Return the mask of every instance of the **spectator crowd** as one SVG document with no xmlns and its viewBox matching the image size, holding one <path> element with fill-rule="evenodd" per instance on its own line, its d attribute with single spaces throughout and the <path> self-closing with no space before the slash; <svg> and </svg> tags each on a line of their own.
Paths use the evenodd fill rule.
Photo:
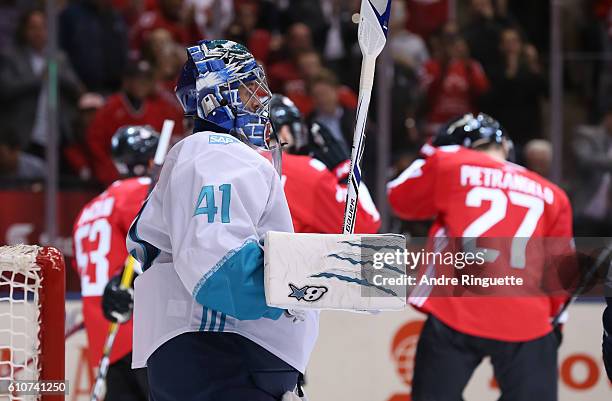
<svg viewBox="0 0 612 401">
<path fill-rule="evenodd" d="M 179 139 L 193 130 L 184 120 L 172 90 L 185 58 L 184 46 L 199 40 L 222 37 L 245 44 L 265 68 L 271 90 L 291 97 L 308 121 L 324 123 L 341 143 L 350 148 L 355 114 L 361 55 L 357 43 L 357 16 L 360 0 L 55 0 L 59 2 L 57 66 L 61 175 L 105 186 L 119 177 L 110 158 L 110 139 L 118 127 L 135 124 L 148 125 L 159 131 L 165 118 L 176 120 L 174 136 Z M 517 161 L 545 175 L 549 175 L 552 152 L 544 120 L 548 93 L 548 1 L 506 0 L 481 0 L 457 1 L 456 21 L 449 18 L 449 0 L 393 0 L 388 47 L 393 62 L 391 128 L 393 166 L 397 172 L 414 158 L 420 147 L 450 119 L 468 112 L 486 112 L 501 121 L 514 141 Z M 39 178 L 45 174 L 46 100 L 50 88 L 46 63 L 47 31 L 44 4 L 36 0 L 0 0 L 0 112 L 3 124 L 0 129 L 0 178 Z M 582 97 L 586 118 L 569 142 L 578 177 L 588 177 L 588 188 L 576 188 L 577 214 L 586 225 L 612 217 L 612 123 L 612 0 L 586 0 L 581 3 L 582 20 L 580 33 L 575 36 L 582 50 L 604 55 L 590 66 L 588 80 L 577 90 Z M 376 120 L 369 123 L 369 141 L 376 141 Z M 365 165 L 374 165 L 374 152 L 367 152 Z"/>
</svg>

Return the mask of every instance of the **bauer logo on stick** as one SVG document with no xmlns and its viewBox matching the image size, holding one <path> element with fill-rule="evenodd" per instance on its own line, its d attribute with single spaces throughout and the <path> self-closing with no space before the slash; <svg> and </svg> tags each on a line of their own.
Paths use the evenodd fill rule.
<svg viewBox="0 0 612 401">
<path fill-rule="evenodd" d="M 289 287 L 292 293 L 287 296 L 296 298 L 299 301 L 303 300 L 307 302 L 314 302 L 319 300 L 328 290 L 328 288 L 323 286 L 306 286 L 299 288 L 295 285 L 289 282 Z"/>
</svg>

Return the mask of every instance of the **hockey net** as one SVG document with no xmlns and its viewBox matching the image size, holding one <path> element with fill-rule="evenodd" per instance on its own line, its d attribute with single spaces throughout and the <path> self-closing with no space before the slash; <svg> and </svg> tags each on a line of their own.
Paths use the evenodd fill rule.
<svg viewBox="0 0 612 401">
<path fill-rule="evenodd" d="M 65 309 L 65 277 L 63 257 L 56 248 L 31 245 L 0 246 L 0 400 L 48 400 L 60 398 L 48 396 L 38 397 L 8 391 L 10 383 L 15 380 L 64 380 L 64 331 Z"/>
</svg>

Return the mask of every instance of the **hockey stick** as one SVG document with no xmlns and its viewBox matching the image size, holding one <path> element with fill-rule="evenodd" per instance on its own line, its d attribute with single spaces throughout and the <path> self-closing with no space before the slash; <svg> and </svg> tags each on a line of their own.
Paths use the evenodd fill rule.
<svg viewBox="0 0 612 401">
<path fill-rule="evenodd" d="M 611 244 L 599 254 L 598 258 L 583 277 L 579 284 L 570 297 L 563 305 L 552 321 L 553 328 L 556 328 L 562 324 L 561 320 L 563 315 L 568 308 L 586 289 L 599 269 L 601 264 L 609 257 L 612 255 L 612 244 Z M 612 267 L 612 260 L 607 268 Z"/>
<path fill-rule="evenodd" d="M 98 374 L 92 391 L 91 401 L 95 401 L 99 400 L 103 389 L 110 361 L 110 355 L 117 334 L 119 329 L 119 323 L 114 322 L 109 325 L 107 338 L 104 345 L 103 354 L 99 366 Z M 132 256 L 128 256 L 126 265 L 121 278 L 120 288 L 125 289 L 130 287 L 131 285 L 134 273 L 134 266 L 135 260 Z"/>
<path fill-rule="evenodd" d="M 99 369 L 90 399 L 92 401 L 99 401 L 104 387 L 110 361 L 110 356 L 120 324 L 114 322 L 109 325 L 108 334 L 104 345 L 102 357 L 99 364 Z M 162 129 L 150 173 L 151 183 L 150 182 L 148 193 L 152 191 L 159 176 L 169 144 L 171 135 L 174 127 L 174 121 L 165 119 Z M 134 268 L 135 260 L 132 256 L 128 256 L 122 275 L 120 285 L 120 289 L 126 289 L 131 287 L 134 276 Z"/>
<path fill-rule="evenodd" d="M 169 145 L 172 132 L 174 128 L 175 122 L 171 120 L 166 119 L 163 124 L 161 133 L 156 152 L 154 156 L 153 165 L 149 174 L 151 179 L 151 183 L 149 189 L 149 193 L 152 191 L 159 177 Z"/>
<path fill-rule="evenodd" d="M 358 40 L 363 57 L 361 69 L 357 114 L 352 147 L 350 168 L 348 180 L 346 204 L 344 216 L 343 229 L 343 234 L 352 234 L 354 230 L 358 200 L 358 193 L 361 180 L 361 161 L 365 145 L 365 128 L 374 78 L 376 59 L 381 52 L 385 45 L 388 31 L 388 22 L 390 14 L 391 0 L 361 0 L 360 19 L 358 31 Z"/>
<path fill-rule="evenodd" d="M 84 322 L 81 322 L 69 328 L 68 329 L 65 334 L 65 339 L 68 339 L 79 331 L 85 328 Z"/>
</svg>

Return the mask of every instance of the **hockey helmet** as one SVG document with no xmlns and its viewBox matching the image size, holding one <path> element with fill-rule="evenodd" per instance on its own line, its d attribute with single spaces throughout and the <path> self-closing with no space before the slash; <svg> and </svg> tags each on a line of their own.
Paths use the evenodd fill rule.
<svg viewBox="0 0 612 401">
<path fill-rule="evenodd" d="M 433 139 L 432 145 L 436 147 L 450 145 L 458 145 L 470 148 L 477 148 L 488 144 L 495 143 L 503 145 L 505 141 L 509 141 L 508 135 L 499 122 L 487 114 L 481 113 L 475 116 L 470 113 L 450 121 Z"/>
<path fill-rule="evenodd" d="M 287 126 L 292 137 L 292 141 L 287 148 L 290 153 L 299 153 L 307 147 L 308 139 L 307 128 L 303 122 L 301 113 L 295 105 L 288 97 L 278 94 L 274 94 L 271 99 L 270 104 L 270 119 L 274 131 L 276 135 L 280 135 L 282 127 Z M 288 140 L 285 138 L 280 138 L 280 140 Z"/>
<path fill-rule="evenodd" d="M 120 174 L 124 176 L 142 176 L 146 174 L 151 160 L 153 159 L 159 139 L 159 135 L 151 126 L 125 126 L 118 129 L 111 139 L 111 156 Z"/>
</svg>

